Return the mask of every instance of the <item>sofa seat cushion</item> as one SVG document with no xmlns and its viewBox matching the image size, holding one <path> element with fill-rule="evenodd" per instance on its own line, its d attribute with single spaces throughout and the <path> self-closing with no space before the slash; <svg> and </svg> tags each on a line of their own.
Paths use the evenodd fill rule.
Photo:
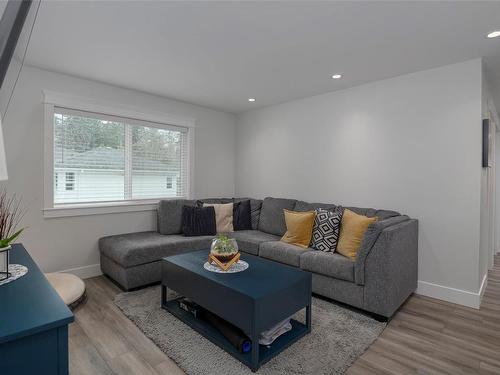
<svg viewBox="0 0 500 375">
<path fill-rule="evenodd" d="M 317 251 L 309 251 L 301 255 L 300 260 L 300 268 L 304 270 L 338 279 L 354 282 L 354 276 L 355 262 L 346 257 L 336 253 Z"/>
<path fill-rule="evenodd" d="M 101 253 L 115 262 L 125 268 L 157 261 L 164 257 L 190 251 L 206 249 L 209 249 L 213 236 L 186 237 L 182 235 L 162 235 L 156 232 L 140 232 L 127 234 L 104 237 L 99 240 L 99 248 Z"/>
<path fill-rule="evenodd" d="M 272 241 L 276 241 L 280 239 L 280 237 L 270 234 L 256 230 L 244 230 L 240 231 L 229 233 L 229 237 L 236 239 L 239 249 L 244 252 L 255 255 L 258 255 L 259 251 L 259 245 L 264 242 Z"/>
<path fill-rule="evenodd" d="M 271 242 L 265 242 L 260 245 L 259 252 L 259 256 L 268 259 L 293 266 L 298 267 L 300 266 L 300 258 L 304 253 L 312 251 L 310 248 L 306 249 L 300 247 L 295 245 L 290 244 L 280 241 L 275 241 Z"/>
</svg>

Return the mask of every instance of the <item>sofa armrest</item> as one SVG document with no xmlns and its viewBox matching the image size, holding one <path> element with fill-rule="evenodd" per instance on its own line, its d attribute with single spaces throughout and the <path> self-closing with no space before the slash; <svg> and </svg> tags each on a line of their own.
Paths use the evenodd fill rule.
<svg viewBox="0 0 500 375">
<path fill-rule="evenodd" d="M 390 227 L 409 220 L 409 217 L 405 215 L 400 215 L 379 221 L 378 221 L 368 227 L 358 252 L 355 264 L 355 282 L 359 285 L 364 285 L 365 281 L 365 262 L 373 247 L 384 230 Z"/>
<path fill-rule="evenodd" d="M 366 258 L 364 266 L 364 308 L 368 310 L 387 317 L 391 317 L 399 307 L 417 288 L 418 272 L 418 220 L 411 219 L 389 227 L 383 230 Z"/>
</svg>

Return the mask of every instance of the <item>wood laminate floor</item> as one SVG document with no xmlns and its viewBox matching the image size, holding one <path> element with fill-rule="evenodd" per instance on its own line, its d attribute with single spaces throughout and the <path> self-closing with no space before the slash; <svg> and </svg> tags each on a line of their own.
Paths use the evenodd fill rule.
<svg viewBox="0 0 500 375">
<path fill-rule="evenodd" d="M 488 284 L 480 310 L 476 310 L 425 297 L 414 295 L 401 308 L 378 339 L 354 364 L 348 371 L 349 375 L 372 374 L 500 374 L 500 256 L 496 256 L 494 268 L 489 273 Z M 147 375 L 172 374 L 183 374 L 176 364 L 163 353 L 130 321 L 120 311 L 113 303 L 113 297 L 121 291 L 103 276 L 86 280 L 88 301 L 75 311 L 75 322 L 70 327 L 69 345 L 70 351 L 70 370 L 72 375 L 125 374 Z"/>
</svg>

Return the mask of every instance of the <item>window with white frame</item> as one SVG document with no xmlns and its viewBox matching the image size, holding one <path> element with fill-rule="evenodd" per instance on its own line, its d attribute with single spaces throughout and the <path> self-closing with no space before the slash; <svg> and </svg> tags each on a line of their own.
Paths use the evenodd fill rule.
<svg viewBox="0 0 500 375">
<path fill-rule="evenodd" d="M 188 198 L 188 128 L 65 108 L 54 106 L 53 111 L 53 126 L 52 130 L 53 148 L 52 182 L 53 198 L 53 207 L 60 207 L 65 205 L 152 200 L 163 198 Z"/>
</svg>

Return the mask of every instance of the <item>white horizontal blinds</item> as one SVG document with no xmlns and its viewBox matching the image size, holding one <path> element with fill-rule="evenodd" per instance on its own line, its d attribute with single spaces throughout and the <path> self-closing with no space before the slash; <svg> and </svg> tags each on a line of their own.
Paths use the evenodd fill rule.
<svg viewBox="0 0 500 375">
<path fill-rule="evenodd" d="M 182 178 L 184 146 L 183 139 L 186 133 L 175 131 L 143 126 L 132 126 L 132 199 L 151 198 L 160 196 L 165 197 L 185 197 L 186 186 L 183 178 Z"/>
<path fill-rule="evenodd" d="M 185 177 L 187 168 L 187 129 L 144 121 L 56 107 L 54 111 L 54 204 L 61 204 L 122 201 L 127 200 L 184 197 L 187 196 L 187 181 Z"/>
<path fill-rule="evenodd" d="M 111 201 L 124 200 L 124 124 L 116 121 L 109 121 L 75 113 L 63 111 L 57 107 L 54 116 L 54 204 Z"/>
<path fill-rule="evenodd" d="M 189 193 L 188 188 L 189 183 L 188 170 L 189 172 L 188 163 L 188 152 L 189 148 L 188 143 L 188 133 L 181 133 L 180 140 L 181 149 L 180 156 L 180 163 L 179 161 L 180 169 L 180 173 L 177 180 L 177 192 L 178 196 L 181 196 L 187 198 L 189 197 Z"/>
</svg>

